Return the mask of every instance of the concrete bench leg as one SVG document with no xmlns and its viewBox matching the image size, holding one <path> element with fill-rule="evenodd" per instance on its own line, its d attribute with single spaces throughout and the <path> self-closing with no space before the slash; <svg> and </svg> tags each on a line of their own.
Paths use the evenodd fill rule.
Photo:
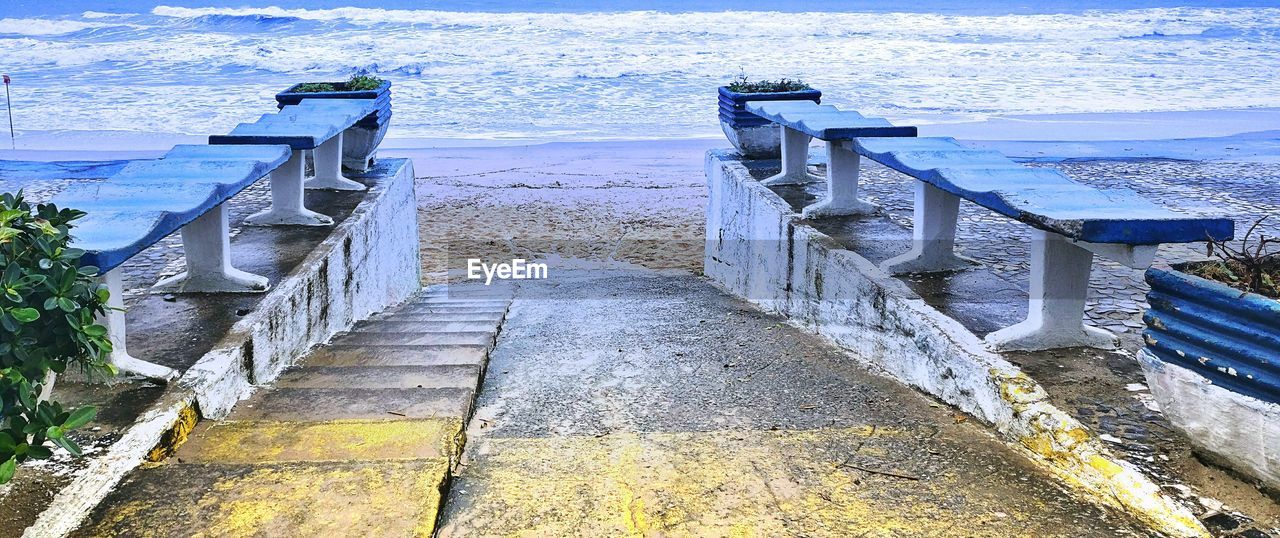
<svg viewBox="0 0 1280 538">
<path fill-rule="evenodd" d="M 908 253 L 881 262 L 880 268 L 890 274 L 928 273 L 956 270 L 968 267 L 973 261 L 954 253 L 955 237 L 960 198 L 923 181 L 917 181 L 915 190 L 913 230 L 913 247 Z"/>
<path fill-rule="evenodd" d="M 272 205 L 269 209 L 249 216 L 244 220 L 247 225 L 296 225 L 325 226 L 333 224 L 333 220 L 328 216 L 306 209 L 304 205 L 304 189 L 305 171 L 303 150 L 294 150 L 288 161 L 270 173 Z"/>
<path fill-rule="evenodd" d="M 1031 253 L 1031 274 L 1028 318 L 1022 322 L 989 334 L 985 341 L 996 350 L 1038 350 L 1067 347 L 1084 346 L 1106 349 L 1118 348 L 1118 338 L 1108 331 L 1084 325 L 1083 321 L 1093 252 L 1075 244 L 1061 235 L 1034 229 Z"/>
<path fill-rule="evenodd" d="M 267 291 L 269 279 L 231 267 L 230 257 L 230 237 L 226 204 L 221 204 L 180 229 L 188 271 L 163 280 L 156 285 L 156 289 L 164 291 L 213 293 L 218 292 L 247 293 Z"/>
<path fill-rule="evenodd" d="M 313 151 L 315 174 L 314 178 L 306 182 L 306 189 L 319 189 L 361 191 L 368 189 L 364 185 L 342 176 L 343 133 L 339 133 L 323 143 Z"/>
<path fill-rule="evenodd" d="M 858 192 L 861 156 L 838 141 L 826 141 L 828 158 L 827 179 L 827 198 L 804 208 L 801 215 L 805 218 L 813 218 L 871 214 L 877 209 L 876 205 L 857 199 Z"/>
<path fill-rule="evenodd" d="M 124 296 L 121 272 L 119 267 L 102 275 L 101 280 L 108 288 L 110 295 L 107 312 L 99 317 L 97 322 L 107 328 L 109 339 L 114 347 L 107 359 L 120 373 L 139 376 L 167 382 L 177 378 L 179 374 L 176 370 L 160 365 L 138 359 L 129 355 L 126 345 L 126 331 L 124 305 Z"/>
<path fill-rule="evenodd" d="M 782 130 L 781 144 L 782 154 L 781 162 L 782 166 L 782 172 L 766 179 L 761 182 L 766 185 L 790 185 L 811 183 L 821 181 L 820 177 L 810 174 L 807 170 L 810 136 L 799 131 L 780 126 Z"/>
</svg>

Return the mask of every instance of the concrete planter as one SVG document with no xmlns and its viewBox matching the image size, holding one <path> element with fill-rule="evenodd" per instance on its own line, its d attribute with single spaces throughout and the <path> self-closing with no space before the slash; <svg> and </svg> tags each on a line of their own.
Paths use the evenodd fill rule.
<svg viewBox="0 0 1280 538">
<path fill-rule="evenodd" d="M 1144 334 L 1146 346 L 1139 355 L 1151 391 L 1172 424 L 1182 430 L 1200 451 L 1216 458 L 1222 464 L 1259 479 L 1274 488 L 1280 487 L 1280 301 L 1249 293 L 1180 271 L 1150 268 L 1145 277 L 1151 288 L 1148 298 L 1151 307 L 1143 317 L 1148 327 Z"/>
<path fill-rule="evenodd" d="M 814 89 L 792 92 L 756 93 L 740 93 L 731 91 L 725 85 L 718 88 L 719 116 L 723 132 L 736 149 L 745 157 L 751 159 L 775 159 L 781 156 L 781 134 L 778 126 L 745 110 L 745 102 L 753 101 L 808 100 L 817 103 L 821 98 L 821 92 Z"/>
<path fill-rule="evenodd" d="M 296 92 L 297 84 L 276 96 L 279 108 L 297 104 L 304 99 L 376 99 L 379 103 L 378 111 L 363 119 L 344 133 L 343 148 L 343 166 L 348 169 L 364 172 L 368 170 L 374 162 L 377 148 L 385 136 L 391 118 L 390 81 L 385 81 L 375 90 L 322 92 Z M 343 84 L 337 81 L 333 84 Z"/>
</svg>

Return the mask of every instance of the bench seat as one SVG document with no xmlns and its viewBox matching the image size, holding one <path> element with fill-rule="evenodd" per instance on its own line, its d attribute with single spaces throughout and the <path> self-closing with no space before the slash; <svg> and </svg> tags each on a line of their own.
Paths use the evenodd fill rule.
<svg viewBox="0 0 1280 538">
<path fill-rule="evenodd" d="M 370 117 L 389 112 L 390 96 L 377 99 L 304 99 L 297 104 L 283 106 L 275 113 L 262 115 L 256 122 L 238 124 L 229 134 L 209 136 L 209 143 L 215 145 L 240 144 L 285 144 L 300 152 L 279 173 L 272 176 L 273 208 L 251 219 L 254 224 L 294 224 L 327 225 L 333 222 L 329 218 L 304 209 L 288 209 L 296 204 L 303 185 L 307 188 L 342 190 L 366 190 L 364 185 L 342 175 L 343 136 L 346 131 L 359 125 Z M 313 152 L 315 177 L 306 181 L 302 154 L 304 150 Z M 280 204 L 276 204 L 275 195 L 278 191 L 283 195 Z"/>
<path fill-rule="evenodd" d="M 916 137 L 917 129 L 913 126 L 895 126 L 883 118 L 870 118 L 854 111 L 843 111 L 831 105 L 823 105 L 810 101 L 750 101 L 745 104 L 746 110 L 765 120 L 778 124 L 782 130 L 782 169 L 780 173 L 762 181 L 767 185 L 801 184 L 822 180 L 807 171 L 809 147 L 812 138 L 825 140 L 828 158 L 827 177 L 827 196 L 822 200 L 803 209 L 803 217 L 808 218 L 864 214 L 874 212 L 875 205 L 857 198 L 860 157 L 846 146 L 848 141 L 864 137 Z"/>
<path fill-rule="evenodd" d="M 128 162 L 104 179 L 73 183 L 52 198 L 52 203 L 86 212 L 73 229 L 72 246 L 85 250 L 80 264 L 98 268 L 98 276 L 110 292 L 109 309 L 99 318 L 114 346 L 107 359 L 119 371 L 167 381 L 178 377 L 174 369 L 135 358 L 128 353 L 123 296 L 123 279 L 119 265 L 175 232 L 181 232 L 187 271 L 157 283 L 157 289 L 194 292 L 265 292 L 268 279 L 237 269 L 231 265 L 228 215 L 225 202 L 289 160 L 293 152 L 287 145 L 246 145 L 224 146 L 179 145 L 159 159 Z"/>
<path fill-rule="evenodd" d="M 1235 227 L 1231 219 L 1198 217 L 1176 213 L 1150 202 L 1137 193 L 1124 189 L 1100 189 L 1076 182 L 1058 170 L 1021 166 L 998 152 L 968 148 L 949 138 L 900 138 L 870 137 L 854 139 L 848 143 L 854 152 L 917 179 L 914 205 L 913 244 L 911 251 L 883 262 L 880 268 L 891 274 L 936 272 L 963 269 L 973 262 L 955 253 L 955 236 L 960 200 L 966 200 L 1032 227 L 1031 266 L 1027 320 L 987 335 L 986 342 L 995 349 L 1034 350 L 1079 346 L 1113 349 L 1120 344 L 1115 334 L 1083 324 L 1092 261 L 1095 254 L 1134 268 L 1147 268 L 1153 261 L 1159 244 L 1203 241 L 1209 239 L 1230 239 Z"/>
<path fill-rule="evenodd" d="M 51 200 L 61 207 L 72 207 L 88 213 L 77 224 L 73 246 L 86 251 L 81 264 L 96 266 L 103 273 L 110 271 L 138 253 L 219 205 L 269 173 L 289 158 L 290 150 L 283 146 L 177 146 L 161 159 L 130 162 L 106 180 L 72 184 Z"/>
<path fill-rule="evenodd" d="M 289 105 L 282 108 L 276 113 L 263 115 L 254 123 L 241 123 L 226 135 L 213 135 L 209 137 L 210 144 L 289 144 L 293 149 L 306 150 L 315 149 L 366 117 L 378 111 L 379 105 L 375 100 L 363 99 L 312 99 L 302 101 L 297 105 Z"/>
<path fill-rule="evenodd" d="M 895 126 L 883 118 L 868 118 L 855 111 L 843 111 L 832 105 L 822 105 L 809 101 L 753 101 L 746 103 L 747 111 L 782 126 L 825 141 L 835 141 L 850 140 L 861 137 L 917 137 L 917 128 L 913 126 Z"/>
<path fill-rule="evenodd" d="M 1094 243 L 1116 243 L 1130 245 L 1157 245 L 1163 243 L 1184 243 L 1231 236 L 1234 224 L 1230 219 L 1195 217 L 1170 211 L 1147 200 L 1137 193 L 1126 189 L 1100 189 L 1076 182 L 1058 170 L 1021 166 L 998 152 L 968 148 L 949 138 L 860 138 L 852 142 L 855 152 L 944 191 L 1031 226 L 1072 239 Z"/>
</svg>

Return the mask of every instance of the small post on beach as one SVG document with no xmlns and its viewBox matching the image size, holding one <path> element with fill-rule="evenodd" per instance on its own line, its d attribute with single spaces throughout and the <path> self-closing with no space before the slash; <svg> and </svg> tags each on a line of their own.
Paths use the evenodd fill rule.
<svg viewBox="0 0 1280 538">
<path fill-rule="evenodd" d="M 16 150 L 16 139 L 14 133 L 14 128 L 12 112 L 11 99 L 9 88 L 12 79 L 6 74 L 0 74 L 0 78 L 2 78 L 5 89 L 9 123 L 11 140 L 11 147 Z"/>
</svg>

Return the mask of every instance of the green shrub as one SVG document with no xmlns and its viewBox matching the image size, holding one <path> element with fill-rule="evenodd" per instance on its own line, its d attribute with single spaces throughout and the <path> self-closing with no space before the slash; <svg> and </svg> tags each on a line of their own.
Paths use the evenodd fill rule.
<svg viewBox="0 0 1280 538">
<path fill-rule="evenodd" d="M 97 316 L 106 312 L 109 294 L 105 286 L 96 282 L 97 268 L 78 265 L 83 251 L 69 247 L 71 223 L 85 213 L 44 203 L 33 209 L 20 193 L 0 195 L 0 308 L 0 484 L 11 480 L 17 464 L 28 459 L 44 459 L 52 456 L 51 443 L 79 456 L 82 450 L 65 434 L 91 421 L 96 411 L 90 406 L 69 411 L 56 401 L 39 401 L 49 372 L 62 373 L 72 364 L 93 375 L 116 373 L 106 360 L 112 346 L 105 327 L 96 323 Z"/>
<path fill-rule="evenodd" d="M 727 86 L 729 90 L 739 93 L 772 93 L 801 91 L 812 89 L 809 85 L 799 80 L 788 79 L 751 81 L 744 73 Z"/>
<path fill-rule="evenodd" d="M 315 83 L 303 83 L 296 86 L 293 91 L 301 93 L 336 92 L 337 91 L 366 91 L 376 89 L 384 83 L 384 80 L 376 77 L 365 75 L 354 75 L 345 82 L 335 83 L 329 83 L 325 82 Z"/>
</svg>

